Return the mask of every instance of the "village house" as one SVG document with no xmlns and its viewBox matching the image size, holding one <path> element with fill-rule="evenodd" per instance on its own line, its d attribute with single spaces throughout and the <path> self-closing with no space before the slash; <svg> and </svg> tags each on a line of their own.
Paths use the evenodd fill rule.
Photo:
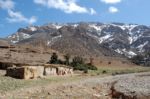
<svg viewBox="0 0 150 99">
<path fill-rule="evenodd" d="M 69 66 L 57 64 L 45 64 L 44 67 L 44 75 L 68 75 L 73 74 L 73 68 Z"/>
<path fill-rule="evenodd" d="M 6 72 L 6 76 L 8 76 L 21 79 L 32 79 L 37 78 L 41 77 L 40 78 L 44 76 L 58 76 L 63 75 L 61 76 L 66 75 L 72 75 L 73 73 L 73 68 L 72 68 L 69 66 L 64 65 L 52 64 L 46 64 L 42 66 L 26 66 L 12 67 L 8 67 Z"/>
</svg>

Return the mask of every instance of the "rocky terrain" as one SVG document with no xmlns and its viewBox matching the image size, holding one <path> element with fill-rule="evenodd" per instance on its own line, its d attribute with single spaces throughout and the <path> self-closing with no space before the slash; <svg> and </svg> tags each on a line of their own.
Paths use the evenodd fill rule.
<svg viewBox="0 0 150 99">
<path fill-rule="evenodd" d="M 14 44 L 29 44 L 36 45 L 40 44 L 46 46 L 47 46 L 62 53 L 69 53 L 77 55 L 77 54 L 90 56 L 92 55 L 97 56 L 119 56 L 120 54 L 124 56 L 131 57 L 135 55 L 149 51 L 150 47 L 150 27 L 148 26 L 133 24 L 113 23 L 109 23 L 89 22 L 89 23 L 82 22 L 80 23 L 76 23 L 56 24 L 52 23 L 41 26 L 32 26 L 24 28 L 20 28 L 17 32 L 7 37 L 7 40 Z"/>
<path fill-rule="evenodd" d="M 95 76 L 97 77 L 85 77 L 81 79 L 69 81 L 67 80 L 64 82 L 57 82 L 49 84 L 50 85 L 33 86 L 29 88 L 24 88 L 20 90 L 13 91 L 13 92 L 1 95 L 1 99 L 6 99 L 7 97 L 20 98 L 24 97 L 25 98 L 30 98 L 35 99 L 39 98 L 49 99 L 71 99 L 69 98 L 78 99 L 102 99 L 149 99 L 150 97 L 150 73 L 148 72 L 146 73 L 141 73 L 129 74 L 113 76 L 103 77 Z"/>
<path fill-rule="evenodd" d="M 127 75 L 131 77 L 129 77 L 123 76 L 123 79 L 117 80 L 119 81 L 114 82 L 113 86 L 111 88 L 112 92 L 113 91 L 112 95 L 114 98 L 118 98 L 122 97 L 120 98 L 135 99 L 149 99 L 150 97 L 150 83 L 149 85 L 150 81 L 150 73 L 142 73 L 144 74 L 129 75 Z"/>
</svg>

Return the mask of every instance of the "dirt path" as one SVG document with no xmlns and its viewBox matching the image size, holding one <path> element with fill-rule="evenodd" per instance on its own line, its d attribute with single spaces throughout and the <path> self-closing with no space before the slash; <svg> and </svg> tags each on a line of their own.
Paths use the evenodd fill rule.
<svg viewBox="0 0 150 99">
<path fill-rule="evenodd" d="M 0 98 L 5 99 L 49 99 L 112 99 L 112 97 L 118 99 L 123 99 L 121 98 L 130 99 L 150 99 L 150 72 L 146 73 L 141 73 L 129 74 L 113 76 L 105 77 L 96 77 L 84 78 L 79 80 L 71 81 L 66 81 L 62 82 L 52 83 L 48 85 L 37 86 L 30 88 L 23 89 L 12 92 Z"/>
</svg>

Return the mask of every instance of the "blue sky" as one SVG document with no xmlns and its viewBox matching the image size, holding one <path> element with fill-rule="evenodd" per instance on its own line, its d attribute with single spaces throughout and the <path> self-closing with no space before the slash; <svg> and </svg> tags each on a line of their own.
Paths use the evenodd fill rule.
<svg viewBox="0 0 150 99">
<path fill-rule="evenodd" d="M 0 37 L 5 37 L 17 31 L 19 29 L 17 28 L 26 27 L 29 25 L 42 25 L 51 22 L 65 23 L 70 22 L 78 22 L 82 21 L 89 22 L 95 22 L 95 21 L 108 23 L 111 22 L 135 23 L 138 24 L 150 25 L 150 15 L 149 11 L 150 7 L 150 0 L 0 0 Z"/>
</svg>

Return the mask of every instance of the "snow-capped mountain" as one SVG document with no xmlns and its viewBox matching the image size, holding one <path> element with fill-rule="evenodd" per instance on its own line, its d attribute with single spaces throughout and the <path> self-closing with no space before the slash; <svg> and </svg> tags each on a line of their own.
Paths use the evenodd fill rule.
<svg viewBox="0 0 150 99">
<path fill-rule="evenodd" d="M 83 23 L 74 23 L 60 24 L 56 24 L 52 23 L 41 26 L 31 26 L 26 28 L 22 28 L 20 29 L 15 33 L 11 35 L 6 38 L 12 43 L 21 44 L 28 43 L 32 44 L 34 40 L 35 41 L 42 40 L 46 45 L 55 49 L 59 51 L 65 52 L 69 51 L 72 52 L 72 49 L 76 49 L 75 51 L 79 50 L 76 48 L 83 48 L 86 54 L 92 51 L 97 55 L 102 52 L 103 54 L 104 55 L 109 53 L 106 53 L 110 50 L 128 57 L 131 57 L 140 53 L 142 53 L 146 51 L 150 51 L 150 27 L 142 25 L 132 24 L 114 23 L 104 24 L 106 23 L 93 22 L 87 23 L 81 22 Z M 104 52 L 103 53 L 102 48 L 106 48 Z"/>
</svg>

